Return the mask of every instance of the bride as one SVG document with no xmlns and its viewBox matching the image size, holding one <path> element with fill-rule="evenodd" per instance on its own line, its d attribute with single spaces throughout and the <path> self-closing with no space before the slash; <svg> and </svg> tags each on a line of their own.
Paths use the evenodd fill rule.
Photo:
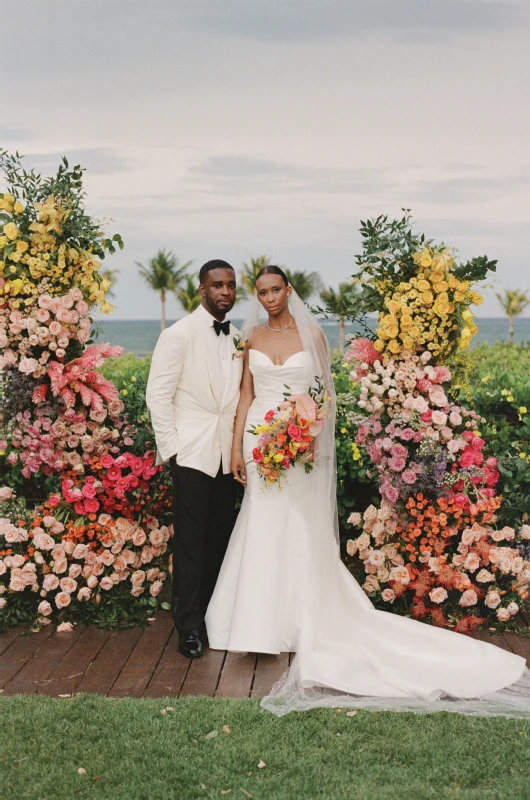
<svg viewBox="0 0 530 800">
<path fill-rule="evenodd" d="M 206 625 L 211 649 L 263 653 L 296 652 L 292 665 L 261 704 L 278 715 L 319 706 L 406 710 L 422 713 L 443 710 L 465 713 L 516 716 L 530 713 L 530 674 L 523 658 L 486 643 L 374 608 L 371 602 L 340 559 L 336 502 L 336 476 L 334 447 L 335 401 L 327 343 L 319 325 L 290 286 L 283 270 L 269 265 L 258 273 L 252 310 L 242 331 L 247 342 L 239 405 L 236 416 L 232 454 L 232 473 L 246 488 L 244 499 L 206 616 Z M 251 460 L 257 437 L 248 428 L 262 423 L 266 413 L 284 401 L 284 392 L 304 393 L 320 378 L 328 389 L 326 423 L 315 440 L 314 469 L 308 474 L 299 465 L 290 469 L 285 485 L 266 488 Z M 260 303 L 269 316 L 265 324 L 259 324 Z"/>
</svg>

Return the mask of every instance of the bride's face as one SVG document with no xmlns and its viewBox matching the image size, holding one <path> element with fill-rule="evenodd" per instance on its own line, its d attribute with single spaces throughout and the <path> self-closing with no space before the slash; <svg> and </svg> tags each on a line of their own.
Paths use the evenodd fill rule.
<svg viewBox="0 0 530 800">
<path fill-rule="evenodd" d="M 260 277 L 256 283 L 257 297 L 260 302 L 271 318 L 279 315 L 288 307 L 288 299 L 292 292 L 291 287 L 286 284 L 280 275 L 272 274 L 265 274 Z"/>
</svg>

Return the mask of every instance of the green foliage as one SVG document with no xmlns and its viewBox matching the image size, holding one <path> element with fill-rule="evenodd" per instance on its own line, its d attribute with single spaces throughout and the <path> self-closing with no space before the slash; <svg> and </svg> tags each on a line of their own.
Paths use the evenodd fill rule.
<svg viewBox="0 0 530 800">
<path fill-rule="evenodd" d="M 163 294 L 169 291 L 175 291 L 179 285 L 187 276 L 186 271 L 192 262 L 186 262 L 183 266 L 179 267 L 177 256 L 173 252 L 162 249 L 152 258 L 146 266 L 136 261 L 140 274 L 144 279 L 150 288 Z"/>
<path fill-rule="evenodd" d="M 201 303 L 202 299 L 199 289 L 194 277 L 188 275 L 186 278 L 186 283 L 184 286 L 180 286 L 176 292 L 177 298 L 185 311 L 189 314 L 196 310 Z"/>
<path fill-rule="evenodd" d="M 353 511 L 363 511 L 379 497 L 377 481 L 368 475 L 370 465 L 363 457 L 360 449 L 355 441 L 359 421 L 363 418 L 356 407 L 359 391 L 357 387 L 353 386 L 349 378 L 349 370 L 345 367 L 341 357 L 338 355 L 333 359 L 332 368 L 337 398 L 336 448 L 337 466 L 337 501 L 341 541 L 351 537 L 351 528 L 346 521 Z"/>
<path fill-rule="evenodd" d="M 30 223 L 37 219 L 37 212 L 33 203 L 43 203 L 51 196 L 58 200 L 69 212 L 63 226 L 62 238 L 72 247 L 76 247 L 83 251 L 92 253 L 102 260 L 107 252 L 112 253 L 116 252 L 116 248 L 123 249 L 123 241 L 119 233 L 107 238 L 101 229 L 102 225 L 87 214 L 84 208 L 85 193 L 83 189 L 83 172 L 86 170 L 79 165 L 70 168 L 68 161 L 64 156 L 55 176 L 44 178 L 33 170 L 26 170 L 22 164 L 22 157 L 17 151 L 14 155 L 3 149 L 0 153 L 0 171 L 5 174 L 10 192 L 17 199 L 22 198 L 25 202 L 25 210 L 19 215 L 18 220 Z"/>
<path fill-rule="evenodd" d="M 240 285 L 238 288 L 238 300 L 252 296 L 255 290 L 256 276 L 263 267 L 270 265 L 270 258 L 266 255 L 261 255 L 257 257 L 251 257 L 249 263 L 244 263 L 242 271 L 240 273 Z"/>
<path fill-rule="evenodd" d="M 488 454 L 497 457 L 499 461 L 500 480 L 497 488 L 504 500 L 498 514 L 500 523 L 517 527 L 523 518 L 526 522 L 530 514 L 530 346 L 503 344 L 492 345 L 482 345 L 469 352 L 470 366 L 468 373 L 468 386 L 460 388 L 458 400 L 469 405 L 486 420 L 481 427 L 481 435 L 487 442 L 486 447 Z"/>
</svg>

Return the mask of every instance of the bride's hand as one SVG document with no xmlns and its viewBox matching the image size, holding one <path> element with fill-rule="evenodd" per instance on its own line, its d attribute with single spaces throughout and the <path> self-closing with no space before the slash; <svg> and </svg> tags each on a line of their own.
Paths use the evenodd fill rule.
<svg viewBox="0 0 530 800">
<path fill-rule="evenodd" d="M 231 471 L 236 481 L 240 482 L 245 488 L 247 485 L 245 463 L 242 455 L 239 451 L 239 453 L 233 453 L 231 461 Z"/>
</svg>

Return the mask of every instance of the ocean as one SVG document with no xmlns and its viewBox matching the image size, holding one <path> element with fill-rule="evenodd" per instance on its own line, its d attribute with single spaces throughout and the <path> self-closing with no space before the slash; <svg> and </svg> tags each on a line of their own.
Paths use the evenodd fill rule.
<svg viewBox="0 0 530 800">
<path fill-rule="evenodd" d="M 151 354 L 156 344 L 160 331 L 160 320 L 120 320 L 104 319 L 96 321 L 97 336 L 96 341 L 109 343 L 123 346 L 126 352 L 132 353 L 139 357 L 144 357 Z M 472 346 L 485 342 L 492 344 L 508 341 L 508 323 L 507 318 L 485 318 L 477 321 L 479 332 L 472 342 Z M 514 339 L 516 343 L 530 343 L 530 318 L 522 318 L 515 321 Z M 339 330 L 337 321 L 322 320 L 322 326 L 332 349 L 337 348 L 339 343 Z M 351 324 L 346 324 L 346 333 L 362 333 L 361 329 Z M 234 324 L 239 328 L 241 320 L 233 319 Z M 167 324 L 171 325 L 173 321 L 169 320 Z"/>
</svg>

